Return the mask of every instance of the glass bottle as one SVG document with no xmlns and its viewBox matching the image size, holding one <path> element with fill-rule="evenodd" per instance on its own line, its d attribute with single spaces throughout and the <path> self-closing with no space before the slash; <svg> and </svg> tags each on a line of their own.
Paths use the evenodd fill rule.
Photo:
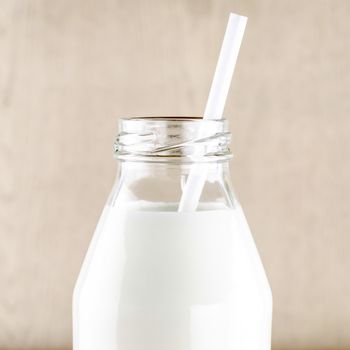
<svg viewBox="0 0 350 350">
<path fill-rule="evenodd" d="M 115 149 L 116 158 L 120 161 L 119 173 L 90 244 L 74 290 L 73 301 L 73 350 L 267 350 L 271 348 L 272 297 L 268 281 L 242 210 L 231 188 L 228 161 L 231 157 L 229 149 L 230 136 L 227 120 L 204 120 L 200 118 L 180 117 L 121 118 Z M 206 179 L 197 210 L 189 212 L 178 212 L 178 205 L 187 178 L 194 164 L 197 170 L 202 169 Z"/>
</svg>

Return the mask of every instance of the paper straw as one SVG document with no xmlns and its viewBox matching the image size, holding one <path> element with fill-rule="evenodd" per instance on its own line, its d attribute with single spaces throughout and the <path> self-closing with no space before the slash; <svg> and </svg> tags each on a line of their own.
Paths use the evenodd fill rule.
<svg viewBox="0 0 350 350">
<path fill-rule="evenodd" d="M 220 119 L 222 118 L 226 100 L 236 62 L 243 37 L 247 21 L 247 17 L 231 13 L 228 22 L 224 38 L 214 76 L 211 87 L 204 114 L 204 119 Z M 207 175 L 207 170 L 202 166 L 194 164 L 191 169 L 189 176 L 183 190 L 182 196 L 179 204 L 178 211 L 195 211 L 198 205 L 199 201 Z M 203 130 L 200 129 L 198 137 L 201 137 Z"/>
</svg>

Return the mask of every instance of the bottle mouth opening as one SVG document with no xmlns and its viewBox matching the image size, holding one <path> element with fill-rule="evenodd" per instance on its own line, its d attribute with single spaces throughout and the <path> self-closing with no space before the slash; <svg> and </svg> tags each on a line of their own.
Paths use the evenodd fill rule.
<svg viewBox="0 0 350 350">
<path fill-rule="evenodd" d="M 231 137 L 226 119 L 212 119 L 208 120 L 197 116 L 152 116 L 148 117 L 141 117 L 121 118 L 119 121 L 119 133 L 114 144 L 115 158 L 122 160 L 145 161 L 160 162 L 202 162 L 221 161 L 230 159 L 232 155 L 229 148 Z"/>
<path fill-rule="evenodd" d="M 157 121 L 193 121 L 204 120 L 203 117 L 199 116 L 136 116 L 132 117 L 121 117 L 120 120 L 123 121 L 138 120 Z M 212 119 L 218 121 L 222 119 Z"/>
</svg>

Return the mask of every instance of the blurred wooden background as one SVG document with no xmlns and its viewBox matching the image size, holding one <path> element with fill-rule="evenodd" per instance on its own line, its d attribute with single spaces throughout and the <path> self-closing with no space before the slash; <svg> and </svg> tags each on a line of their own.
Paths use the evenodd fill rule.
<svg viewBox="0 0 350 350">
<path fill-rule="evenodd" d="M 116 133 L 117 117 L 123 115 L 198 115 L 203 111 L 227 19 L 230 11 L 247 15 L 249 20 L 225 114 L 230 119 L 234 138 L 232 147 L 236 157 L 232 164 L 234 184 L 250 223 L 270 280 L 274 296 L 273 345 L 280 348 L 343 348 L 350 345 L 350 215 L 349 210 L 350 180 L 350 0 L 176 0 L 95 1 L 87 0 L 0 0 L 0 348 L 46 348 L 71 347 L 71 298 L 72 288 L 93 230 L 113 182 L 116 166 L 112 156 L 112 144 Z"/>
</svg>

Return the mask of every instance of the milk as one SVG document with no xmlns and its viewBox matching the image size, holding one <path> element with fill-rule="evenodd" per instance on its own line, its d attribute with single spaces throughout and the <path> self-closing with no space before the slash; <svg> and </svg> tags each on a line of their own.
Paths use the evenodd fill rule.
<svg viewBox="0 0 350 350">
<path fill-rule="evenodd" d="M 251 235 L 240 207 L 229 209 L 213 204 L 202 207 L 199 211 L 178 213 L 170 205 L 141 203 L 133 208 L 105 207 L 87 254 L 74 291 L 73 321 L 74 325 L 74 350 L 270 350 L 271 316 L 271 295 L 268 283 Z"/>
</svg>

